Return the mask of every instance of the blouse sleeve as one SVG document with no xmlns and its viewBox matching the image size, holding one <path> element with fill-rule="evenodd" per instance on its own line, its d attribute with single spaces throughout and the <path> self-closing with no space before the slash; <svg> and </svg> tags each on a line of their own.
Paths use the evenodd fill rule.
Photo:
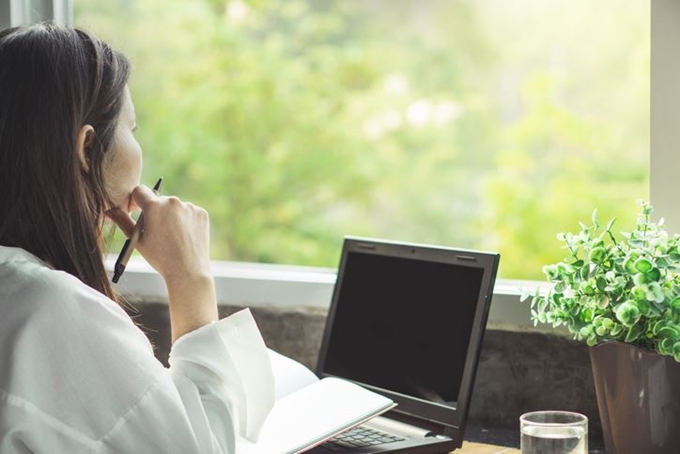
<svg viewBox="0 0 680 454">
<path fill-rule="evenodd" d="M 148 445 L 144 452 L 176 453 L 235 453 L 235 436 L 256 440 L 260 428 L 274 401 L 274 382 L 267 350 L 250 312 L 246 309 L 220 321 L 184 335 L 175 342 L 170 353 L 168 373 L 162 374 L 139 401 L 103 441 L 101 453 L 137 452 L 139 448 L 135 440 L 146 440 Z M 150 421 L 163 422 L 158 425 L 150 425 Z"/>
<path fill-rule="evenodd" d="M 0 368 L 0 452 L 59 452 L 100 454 L 141 453 L 150 454 L 235 453 L 235 439 L 240 436 L 255 440 L 263 421 L 274 401 L 274 382 L 267 350 L 250 312 L 245 310 L 184 335 L 175 342 L 171 350 L 169 368 L 164 367 L 154 356 L 149 340 L 117 304 L 65 273 L 42 269 L 20 275 L 0 275 L 4 286 L 0 288 L 0 358 L 7 367 Z"/>
</svg>

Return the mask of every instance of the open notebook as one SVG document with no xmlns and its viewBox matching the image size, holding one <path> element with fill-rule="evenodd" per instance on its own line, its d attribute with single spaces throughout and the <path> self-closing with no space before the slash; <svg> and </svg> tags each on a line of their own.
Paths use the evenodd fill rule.
<svg viewBox="0 0 680 454">
<path fill-rule="evenodd" d="M 331 377 L 320 379 L 304 365 L 270 350 L 270 357 L 276 385 L 276 404 L 267 416 L 256 443 L 240 438 L 237 442 L 237 454 L 284 454 L 304 452 L 314 446 L 395 406 L 392 400 L 348 381 Z"/>
</svg>

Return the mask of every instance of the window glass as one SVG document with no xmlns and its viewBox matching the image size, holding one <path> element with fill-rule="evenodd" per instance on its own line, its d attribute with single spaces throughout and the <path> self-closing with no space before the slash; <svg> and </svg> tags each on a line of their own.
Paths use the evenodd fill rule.
<svg viewBox="0 0 680 454">
<path fill-rule="evenodd" d="M 92 31 L 126 53 L 134 63 L 131 86 L 145 158 L 144 180 L 149 185 L 163 174 L 165 191 L 204 206 L 211 214 L 214 259 L 335 267 L 344 234 L 499 251 L 502 255 L 500 273 L 504 278 L 542 279 L 541 266 L 564 257 L 556 233 L 575 230 L 597 208 L 603 221 L 616 216 L 622 229 L 634 221 L 637 199 L 649 197 L 649 119 L 650 1 L 638 0 L 452 0 L 251 0 L 74 0 L 74 24 Z"/>
</svg>

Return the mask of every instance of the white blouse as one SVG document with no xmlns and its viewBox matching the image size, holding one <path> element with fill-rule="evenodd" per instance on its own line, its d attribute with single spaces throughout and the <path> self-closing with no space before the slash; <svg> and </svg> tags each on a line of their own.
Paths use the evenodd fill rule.
<svg viewBox="0 0 680 454">
<path fill-rule="evenodd" d="M 256 438 L 264 418 L 273 404 L 275 391 L 268 353 L 250 313 L 246 310 L 182 336 L 172 346 L 167 369 L 156 359 L 148 339 L 116 303 L 65 272 L 52 270 L 36 257 L 21 249 L 0 246 L 0 453 L 69 453 L 144 453 L 149 454 L 234 453 L 236 437 Z"/>
</svg>

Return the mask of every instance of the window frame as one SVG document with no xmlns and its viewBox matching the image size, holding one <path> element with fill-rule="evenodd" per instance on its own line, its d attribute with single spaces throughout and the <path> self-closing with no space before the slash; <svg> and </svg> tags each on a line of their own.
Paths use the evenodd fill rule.
<svg viewBox="0 0 680 454">
<path fill-rule="evenodd" d="M 650 196 L 657 213 L 663 213 L 669 232 L 680 232 L 680 210 L 676 209 L 676 196 L 680 188 L 680 179 L 673 172 L 680 168 L 680 154 L 672 151 L 680 148 L 680 127 L 675 124 L 680 103 L 680 66 L 677 56 L 680 52 L 680 4 L 676 0 L 653 0 L 651 6 L 650 149 Z M 290 306 L 329 307 L 336 275 L 334 269 L 217 261 L 213 263 L 218 301 L 222 304 L 283 307 Z M 501 279 L 496 282 L 489 320 L 491 326 L 519 328 L 531 327 L 528 304 L 519 301 L 520 289 L 524 287 L 548 286 L 543 282 Z M 38 20 L 50 20 L 69 25 L 73 23 L 72 0 L 0 0 L 0 26 L 17 25 Z M 142 260 L 132 260 L 118 288 L 122 292 L 151 300 L 166 301 L 167 293 L 161 278 Z M 111 268 L 112 259 L 106 260 Z"/>
<path fill-rule="evenodd" d="M 290 308 L 296 307 L 329 308 L 337 274 L 335 269 L 328 268 L 240 262 L 213 261 L 212 270 L 215 280 L 218 304 L 240 306 Z M 547 283 L 506 279 L 500 279 L 495 282 L 492 304 L 489 315 L 489 323 L 493 326 L 501 328 L 534 327 L 529 318 L 528 303 L 520 301 L 521 288 L 547 287 Z M 115 287 L 118 292 L 144 301 L 163 302 L 167 301 L 167 292 L 162 278 L 142 259 L 134 259 L 129 262 L 124 275 Z M 107 269 L 112 273 L 116 257 L 111 255 L 107 259 Z"/>
<path fill-rule="evenodd" d="M 67 25 L 72 25 L 73 21 L 73 7 L 72 0 L 0 0 L 0 28 L 3 28 L 41 21 L 53 21 L 58 24 Z"/>
</svg>

